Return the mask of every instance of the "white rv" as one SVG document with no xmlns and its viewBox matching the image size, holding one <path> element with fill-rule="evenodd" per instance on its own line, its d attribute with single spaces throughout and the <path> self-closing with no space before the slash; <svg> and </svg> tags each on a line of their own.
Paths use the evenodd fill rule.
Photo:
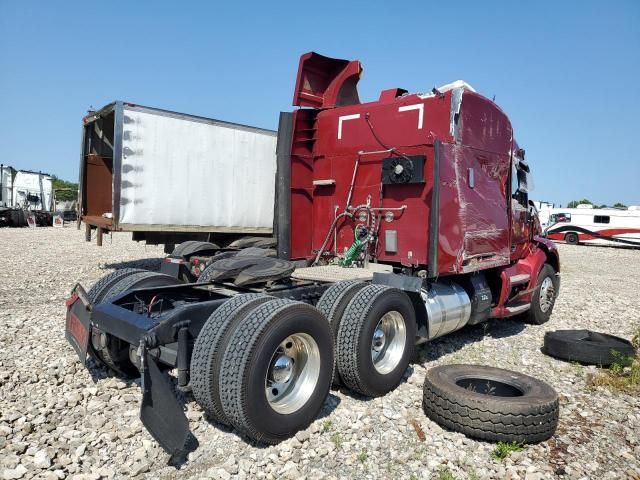
<svg viewBox="0 0 640 480">
<path fill-rule="evenodd" d="M 592 205 L 581 204 L 574 208 L 553 208 L 549 213 L 549 220 L 544 232 L 547 237 L 553 240 L 564 241 L 569 244 L 576 245 L 580 243 L 591 244 L 640 247 L 640 206 L 632 206 L 627 209 L 607 208 L 594 209 Z"/>
</svg>

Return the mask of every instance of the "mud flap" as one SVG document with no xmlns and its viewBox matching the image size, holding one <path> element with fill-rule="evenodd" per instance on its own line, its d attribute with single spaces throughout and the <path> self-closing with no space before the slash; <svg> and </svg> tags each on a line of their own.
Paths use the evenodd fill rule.
<svg viewBox="0 0 640 480">
<path fill-rule="evenodd" d="M 140 412 L 140 417 L 143 424 L 158 443 L 168 453 L 179 463 L 185 460 L 188 453 L 197 447 L 197 441 L 190 431 L 187 418 L 171 387 L 168 376 L 160 370 L 157 364 L 145 348 L 142 353 L 141 372 L 143 395 Z"/>
</svg>

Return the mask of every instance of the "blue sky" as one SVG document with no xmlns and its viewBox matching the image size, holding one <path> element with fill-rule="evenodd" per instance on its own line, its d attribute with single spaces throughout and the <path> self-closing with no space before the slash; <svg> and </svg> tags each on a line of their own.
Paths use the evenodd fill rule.
<svg viewBox="0 0 640 480">
<path fill-rule="evenodd" d="M 462 78 L 482 93 L 495 99 L 512 120 L 519 143 L 524 147 L 535 178 L 534 198 L 564 204 L 570 200 L 586 197 L 597 203 L 640 204 L 640 156 L 637 152 L 640 111 L 640 1 L 432 2 L 252 2 L 213 2 L 113 1 L 105 2 L 0 0 L 0 163 L 52 173 L 69 180 L 77 180 L 81 119 L 89 106 L 99 107 L 115 99 L 269 128 L 277 128 L 278 111 L 290 109 L 299 54 L 312 50 L 333 57 L 362 60 L 365 71 L 359 87 L 362 100 L 375 100 L 382 89 L 399 87 L 418 92 Z"/>
</svg>

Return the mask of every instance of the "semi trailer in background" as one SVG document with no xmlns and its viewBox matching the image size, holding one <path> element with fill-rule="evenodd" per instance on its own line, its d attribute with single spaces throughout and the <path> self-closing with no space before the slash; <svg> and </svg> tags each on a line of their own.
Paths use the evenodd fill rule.
<svg viewBox="0 0 640 480">
<path fill-rule="evenodd" d="M 19 170 L 10 166 L 0 165 L 0 226 L 10 226 L 19 227 L 28 225 L 29 218 L 38 226 L 50 226 L 52 222 L 53 194 L 53 177 L 45 173 L 26 170 Z"/>
<path fill-rule="evenodd" d="M 251 220 L 271 221 L 272 208 L 274 199 L 278 259 L 260 255 L 261 249 L 215 252 L 195 283 L 185 284 L 173 275 L 129 269 L 116 270 L 102 278 L 88 291 L 78 284 L 67 301 L 66 337 L 85 364 L 89 356 L 122 375 L 141 376 L 143 392 L 140 415 L 144 425 L 165 450 L 181 457 L 196 444 L 168 375 L 175 368 L 178 389 L 191 392 L 210 420 L 233 427 L 260 443 L 277 443 L 309 425 L 324 406 L 332 381 L 368 398 L 385 395 L 399 385 L 412 358 L 415 344 L 428 342 L 470 325 L 510 317 L 541 325 L 550 319 L 560 286 L 560 260 L 555 244 L 542 236 L 535 206 L 528 199 L 529 166 L 506 114 L 492 101 L 461 80 L 423 93 L 409 93 L 401 88 L 385 89 L 377 100 L 361 103 L 356 87 L 363 71 L 360 62 L 328 58 L 312 52 L 301 56 L 293 101 L 295 111 L 280 113 L 276 165 L 258 179 L 243 199 L 218 202 L 213 185 L 201 200 L 229 215 L 224 222 L 245 227 Z M 129 220 L 129 207 L 145 206 L 146 198 L 135 194 L 150 161 L 146 156 L 157 147 L 144 143 L 156 129 L 148 117 L 138 119 L 137 108 L 116 103 L 115 137 L 110 171 L 102 152 L 97 167 L 122 191 L 106 202 L 121 227 Z M 518 432 L 517 441 L 541 441 L 552 433 L 558 418 L 539 416 L 543 410 L 504 428 Z M 217 143 L 201 141 L 195 149 L 203 158 Z M 201 186 L 198 171 L 183 178 Z M 176 251 L 168 260 L 185 262 Z M 194 242 L 176 248 L 190 251 Z"/>
<path fill-rule="evenodd" d="M 92 230 L 97 231 L 97 242 L 101 245 L 103 232 L 133 232 L 133 239 L 151 244 L 164 244 L 168 254 L 178 242 L 202 240 L 223 246 L 244 236 L 272 236 L 276 165 L 276 132 L 259 128 L 116 101 L 84 117 L 80 167 L 80 187 L 78 201 L 81 221 L 85 223 L 87 240 L 91 239 Z"/>
</svg>

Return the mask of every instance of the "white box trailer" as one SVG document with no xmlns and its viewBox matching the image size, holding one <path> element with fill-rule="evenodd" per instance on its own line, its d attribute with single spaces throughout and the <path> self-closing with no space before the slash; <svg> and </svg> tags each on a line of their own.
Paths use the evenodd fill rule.
<svg viewBox="0 0 640 480">
<path fill-rule="evenodd" d="M 40 172 L 24 170 L 18 170 L 15 175 L 13 182 L 13 193 L 14 207 L 19 207 L 29 211 L 45 211 L 50 212 L 52 209 L 53 179 L 50 175 Z"/>
<path fill-rule="evenodd" d="M 224 243 L 241 235 L 273 235 L 276 162 L 276 144 L 277 132 L 264 129 L 117 101 L 87 115 L 84 119 L 80 174 L 79 202 L 82 221 L 86 223 L 88 240 L 92 229 L 98 229 L 98 244 L 104 231 L 132 231 L 134 240 L 144 240 L 148 243 L 172 245 L 187 240 L 203 240 Z"/>
</svg>

